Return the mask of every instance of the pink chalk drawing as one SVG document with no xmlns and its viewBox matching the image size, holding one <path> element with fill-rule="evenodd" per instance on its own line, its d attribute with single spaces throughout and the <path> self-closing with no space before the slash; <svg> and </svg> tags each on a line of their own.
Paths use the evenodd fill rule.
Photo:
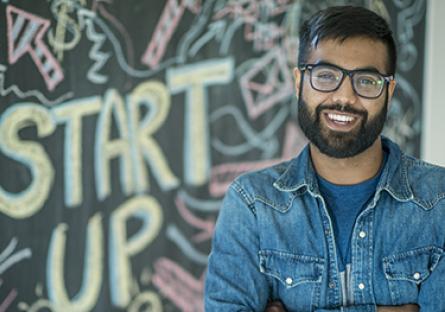
<svg viewBox="0 0 445 312">
<path fill-rule="evenodd" d="M 158 23 L 152 36 L 152 38 L 142 58 L 142 62 L 152 68 L 156 68 L 158 65 L 164 54 L 168 44 L 178 24 L 182 17 L 185 10 L 185 0 L 180 0 L 181 4 L 176 0 L 168 0 Z"/>
<path fill-rule="evenodd" d="M 211 172 L 211 176 L 209 186 L 209 192 L 212 196 L 217 197 L 223 196 L 228 187 L 233 180 L 238 176 L 244 173 L 249 171 L 258 170 L 278 163 L 281 159 L 271 159 L 264 161 L 243 162 L 237 163 L 228 163 L 219 165 L 214 167 Z"/>
<path fill-rule="evenodd" d="M 191 12 L 195 14 L 199 14 L 201 10 L 202 5 L 201 4 L 201 0 L 185 0 L 185 4 L 186 8 L 188 8 Z"/>
<path fill-rule="evenodd" d="M 163 12 L 152 36 L 152 38 L 145 52 L 142 57 L 142 62 L 152 68 L 156 68 L 164 55 L 168 44 L 184 13 L 186 8 L 195 14 L 199 14 L 201 7 L 201 0 L 168 0 L 168 1 L 164 8 Z"/>
<path fill-rule="evenodd" d="M 162 257 L 157 260 L 154 265 L 155 272 L 152 279 L 153 284 L 159 289 L 161 293 L 175 304 L 182 312 L 197 312 L 204 311 L 203 301 L 204 279 L 204 272 L 199 280 L 192 275 L 175 262 L 167 258 Z"/>
<path fill-rule="evenodd" d="M 307 143 L 308 141 L 297 123 L 293 122 L 288 122 L 286 126 L 285 134 L 282 153 L 282 160 L 288 160 L 295 157 L 300 153 Z"/>
<path fill-rule="evenodd" d="M 285 29 L 276 25 L 275 23 L 264 23 L 259 22 L 252 24 L 247 24 L 244 29 L 245 33 L 245 38 L 249 41 L 253 41 L 254 45 L 253 47 L 255 51 L 267 51 L 272 49 L 278 46 L 278 40 L 282 38 L 285 34 Z"/>
<path fill-rule="evenodd" d="M 276 46 L 276 42 L 285 35 L 285 31 L 283 27 L 279 27 L 275 22 L 265 22 L 264 19 L 272 18 L 276 16 L 287 12 L 291 4 L 289 0 L 241 0 L 229 2 L 213 16 L 213 19 L 222 19 L 224 16 L 245 24 L 244 31 L 244 38 L 248 41 L 254 41 L 254 50 L 269 50 Z"/>
<path fill-rule="evenodd" d="M 53 90 L 64 78 L 63 72 L 59 63 L 50 51 L 43 41 L 43 37 L 46 33 L 50 24 L 49 20 L 44 19 L 29 13 L 8 4 L 6 11 L 7 19 L 8 57 L 9 64 L 14 64 L 24 55 L 28 53 L 30 54 L 45 82 L 49 91 Z"/>
<path fill-rule="evenodd" d="M 259 170 L 264 168 L 292 158 L 298 155 L 307 143 L 307 140 L 298 126 L 294 122 L 289 122 L 286 126 L 286 132 L 282 151 L 282 155 L 278 158 L 266 160 L 248 162 L 226 163 L 218 165 L 212 168 L 209 186 L 209 192 L 212 196 L 217 197 L 223 196 L 232 181 L 238 176 L 244 173 L 255 170 Z"/>
<path fill-rule="evenodd" d="M 192 240 L 197 243 L 204 242 L 202 241 L 210 240 L 213 234 L 215 223 L 215 219 L 203 220 L 193 215 L 187 208 L 183 200 L 179 197 L 177 197 L 175 202 L 179 212 L 181 215 L 188 223 L 196 228 L 203 230 L 196 235 L 192 237 Z"/>
<path fill-rule="evenodd" d="M 10 306 L 17 296 L 17 291 L 16 289 L 12 289 L 0 305 L 0 312 L 4 312 L 7 311 L 8 307 L 10 307 Z"/>
<path fill-rule="evenodd" d="M 217 11 L 213 18 L 218 19 L 228 16 L 232 18 L 244 18 L 245 21 L 249 21 L 256 22 L 262 13 L 262 17 L 272 17 L 286 12 L 293 3 L 289 0 L 239 0 L 237 1 L 228 1 L 226 5 L 221 9 Z"/>
<path fill-rule="evenodd" d="M 239 1 L 234 1 L 228 2 L 224 7 L 217 11 L 217 12 L 213 17 L 213 19 L 221 19 L 227 17 L 234 19 L 241 19 L 245 23 L 255 23 L 258 19 L 260 15 L 260 8 L 258 0 L 241 0 Z"/>
<path fill-rule="evenodd" d="M 293 94 L 292 79 L 287 66 L 284 54 L 279 48 L 275 48 L 266 54 L 261 58 L 244 74 L 240 78 L 239 82 L 241 91 L 247 110 L 248 115 L 251 119 L 255 119 L 275 105 L 286 99 Z"/>
</svg>

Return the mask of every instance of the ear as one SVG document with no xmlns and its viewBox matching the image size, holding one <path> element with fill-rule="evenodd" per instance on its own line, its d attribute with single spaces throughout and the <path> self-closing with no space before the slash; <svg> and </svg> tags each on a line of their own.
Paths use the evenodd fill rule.
<svg viewBox="0 0 445 312">
<path fill-rule="evenodd" d="M 388 87 L 388 109 L 392 102 L 391 100 L 393 96 L 395 89 L 397 83 L 395 79 L 394 79 L 390 81 Z"/>
<path fill-rule="evenodd" d="M 295 83 L 296 96 L 298 97 L 298 96 L 300 92 L 301 79 L 302 77 L 300 69 L 297 67 L 296 66 L 293 70 L 294 79 Z"/>
</svg>

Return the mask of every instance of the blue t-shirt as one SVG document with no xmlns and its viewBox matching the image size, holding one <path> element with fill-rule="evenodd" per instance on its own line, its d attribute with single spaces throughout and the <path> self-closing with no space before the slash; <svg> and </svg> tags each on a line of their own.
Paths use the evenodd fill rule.
<svg viewBox="0 0 445 312">
<path fill-rule="evenodd" d="M 367 204 L 374 194 L 381 174 L 381 170 L 375 177 L 355 185 L 338 185 L 331 183 L 318 175 L 319 190 L 325 201 L 329 212 L 333 221 L 334 231 L 337 246 L 339 269 L 341 272 L 345 270 L 345 266 L 350 263 L 351 259 L 350 244 L 353 227 L 357 217 L 361 211 L 365 209 Z M 386 159 L 386 154 L 384 158 L 384 162 Z"/>
</svg>

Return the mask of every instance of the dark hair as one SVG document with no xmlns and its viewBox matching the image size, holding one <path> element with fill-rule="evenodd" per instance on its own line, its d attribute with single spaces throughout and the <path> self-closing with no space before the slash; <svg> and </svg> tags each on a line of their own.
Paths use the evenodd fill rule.
<svg viewBox="0 0 445 312">
<path fill-rule="evenodd" d="M 395 74 L 397 57 L 396 47 L 392 33 L 387 22 L 380 16 L 372 11 L 362 7 L 354 6 L 336 6 L 334 7 L 329 7 L 316 13 L 308 20 L 303 23 L 300 29 L 300 36 L 298 64 L 305 63 L 311 50 L 316 47 L 320 41 L 327 39 L 339 40 L 342 42 L 349 38 L 356 37 L 366 37 L 383 42 L 387 46 L 388 61 L 388 74 Z"/>
</svg>

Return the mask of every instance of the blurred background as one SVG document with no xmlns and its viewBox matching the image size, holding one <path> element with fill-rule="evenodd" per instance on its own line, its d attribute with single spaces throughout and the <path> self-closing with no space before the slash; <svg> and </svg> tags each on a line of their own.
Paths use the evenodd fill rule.
<svg viewBox="0 0 445 312">
<path fill-rule="evenodd" d="M 237 176 L 296 156 L 306 142 L 296 122 L 297 101 L 293 87 L 292 67 L 296 66 L 299 24 L 315 12 L 328 6 L 350 4 L 368 7 L 387 19 L 393 29 L 399 52 L 396 92 L 384 133 L 400 144 L 405 152 L 445 166 L 445 149 L 443 144 L 445 107 L 442 98 L 444 63 L 445 2 L 438 0 L 299 1 L 295 0 L 177 0 L 156 1 L 128 0 L 1 0 L 0 28 L 0 311 L 203 311 L 202 299 L 205 273 L 212 235 L 221 200 L 228 185 Z"/>
</svg>

